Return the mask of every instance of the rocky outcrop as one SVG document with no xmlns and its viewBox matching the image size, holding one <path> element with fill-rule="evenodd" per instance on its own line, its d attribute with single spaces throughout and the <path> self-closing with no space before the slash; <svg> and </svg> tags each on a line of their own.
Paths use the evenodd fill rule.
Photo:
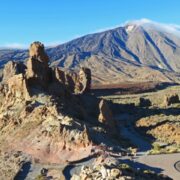
<svg viewBox="0 0 180 180">
<path fill-rule="evenodd" d="M 32 43 L 29 50 L 29 54 L 30 56 L 27 62 L 26 79 L 27 77 L 28 83 L 32 86 L 38 86 L 43 88 L 47 88 L 49 83 L 50 83 L 51 78 L 50 69 L 48 65 L 49 59 L 49 58 L 45 52 L 44 47 L 44 45 L 39 42 L 36 42 Z"/>
<path fill-rule="evenodd" d="M 112 131 L 110 130 L 114 130 L 115 128 L 115 122 L 113 118 L 112 112 L 109 106 L 107 101 L 103 99 L 103 100 L 100 101 L 99 106 L 99 112 L 100 110 L 99 116 L 98 118 L 99 122 L 107 126 L 108 127 L 110 127 L 110 129 L 109 129 L 111 133 Z"/>
<path fill-rule="evenodd" d="M 34 57 L 32 57 L 28 59 L 27 64 L 26 77 L 29 85 L 34 86 L 38 86 L 43 88 L 47 88 L 48 85 L 50 81 L 50 68 L 49 68 L 47 63 L 45 63 L 33 58 Z"/>
<path fill-rule="evenodd" d="M 92 142 L 87 124 L 82 121 L 84 116 L 84 109 L 80 102 L 79 98 L 73 95 L 76 87 L 77 80 L 83 84 L 80 94 L 84 92 L 89 82 L 86 75 L 88 73 L 84 70 L 84 74 L 80 73 L 80 75 L 72 71 L 63 71 L 58 68 L 49 68 L 48 63 L 49 59 L 44 50 L 44 46 L 38 42 L 34 42 L 30 47 L 29 52 L 30 56 L 27 61 L 26 66 L 15 62 L 10 62 L 5 66 L 3 82 L 0 86 L 0 134 L 0 145 L 3 138 L 6 139 L 6 143 L 3 143 L 3 148 L 12 150 L 21 151 L 31 155 L 35 159 L 37 159 L 42 162 L 50 162 L 54 163 L 78 160 L 87 157 L 91 152 Z M 74 114 L 78 114 L 78 120 Z M 13 130 L 15 130 L 15 135 Z"/>
<path fill-rule="evenodd" d="M 86 68 L 81 68 L 79 72 L 80 73 L 78 73 L 74 71 L 64 71 L 59 68 L 55 68 L 53 69 L 52 70 L 52 74 L 53 82 L 60 83 L 66 87 L 71 93 L 78 94 L 82 94 L 89 91 L 91 86 L 91 73 L 90 69 Z"/>
<path fill-rule="evenodd" d="M 13 76 L 18 74 L 26 72 L 25 71 L 26 67 L 23 63 L 19 62 L 10 61 L 4 66 L 3 73 L 3 80 L 2 80 L 5 84 L 9 79 L 9 78 L 13 77 Z"/>
<path fill-rule="evenodd" d="M 64 71 L 57 67 L 55 68 L 53 68 L 52 71 L 52 81 L 55 85 L 56 83 L 56 86 L 60 86 L 58 85 L 62 86 L 66 87 L 66 88 L 69 92 L 74 93 L 75 83 L 77 78 L 77 74 L 74 72 L 68 72 Z"/>
<path fill-rule="evenodd" d="M 104 100 L 100 106 L 100 114 L 99 119 L 101 123 L 98 122 L 97 117 L 98 116 L 97 111 L 94 115 L 94 109 L 98 110 L 98 104 L 99 100 L 89 94 L 85 96 L 75 95 L 73 94 L 82 94 L 89 91 L 91 83 L 91 71 L 86 68 L 82 68 L 78 73 L 74 71 L 63 71 L 58 68 L 52 68 L 48 66 L 48 59 L 45 54 L 43 44 L 35 42 L 30 46 L 30 55 L 26 65 L 26 71 L 23 72 L 17 68 L 19 67 L 14 61 L 7 66 L 12 72 L 9 77 L 6 69 L 4 76 L 5 77 L 5 83 L 0 85 L 0 90 L 2 93 L 0 95 L 0 149 L 24 152 L 32 156 L 32 158 L 38 161 L 46 163 L 64 163 L 67 161 L 75 161 L 89 156 L 92 152 L 92 148 L 96 143 L 100 143 L 102 138 L 110 136 L 106 129 L 114 130 L 114 123 L 111 111 L 107 103 Z"/>
<path fill-rule="evenodd" d="M 8 87 L 8 91 L 6 95 L 7 101 L 9 97 L 13 97 L 18 99 L 23 99 L 27 100 L 30 99 L 30 94 L 29 89 L 27 83 L 27 81 L 23 75 L 24 74 L 17 74 L 19 75 L 14 75 L 14 76 L 8 79 L 7 83 Z"/>
<path fill-rule="evenodd" d="M 139 100 L 139 106 L 142 107 L 147 107 L 152 106 L 152 104 L 150 100 L 148 99 L 142 98 L 142 96 Z"/>
<path fill-rule="evenodd" d="M 37 86 L 37 85 L 46 89 L 49 88 L 50 92 L 54 92 L 57 96 L 58 94 L 62 95 L 63 88 L 66 87 L 67 91 L 77 94 L 82 94 L 90 90 L 91 82 L 91 73 L 90 69 L 86 68 L 81 68 L 79 72 L 80 73 L 77 73 L 73 71 L 64 71 L 59 68 L 50 68 L 48 65 L 49 59 L 47 55 L 44 50 L 44 45 L 39 42 L 35 42 L 31 44 L 29 51 L 30 58 L 28 59 L 27 64 L 26 77 L 30 85 Z M 60 93 L 57 92 L 58 89 L 60 89 Z"/>
<path fill-rule="evenodd" d="M 60 134 L 64 142 L 64 147 L 63 147 L 64 149 L 69 148 L 74 148 L 73 146 L 74 146 L 79 147 L 85 147 L 83 148 L 90 146 L 91 144 L 91 140 L 90 135 L 88 131 L 87 127 L 80 127 L 82 126 L 76 127 L 76 131 L 74 131 L 72 130 L 72 126 L 60 124 Z M 77 123 L 76 126 L 78 126 Z M 74 145 L 72 146 L 72 143 Z"/>
<path fill-rule="evenodd" d="M 180 103 L 179 97 L 178 94 L 171 94 L 173 95 L 169 95 L 165 96 L 164 100 L 165 98 L 164 102 L 164 105 L 167 106 L 172 105 L 170 104 Z"/>
<path fill-rule="evenodd" d="M 81 68 L 78 75 L 77 82 L 75 84 L 75 93 L 80 94 L 85 93 L 83 92 L 88 92 L 90 90 L 91 86 L 91 70 L 87 68 Z"/>
<path fill-rule="evenodd" d="M 46 64 L 48 64 L 49 60 L 49 58 L 47 54 L 45 53 L 44 46 L 43 44 L 37 41 L 35 42 L 30 45 L 29 54 L 30 58 L 35 59 Z"/>
</svg>

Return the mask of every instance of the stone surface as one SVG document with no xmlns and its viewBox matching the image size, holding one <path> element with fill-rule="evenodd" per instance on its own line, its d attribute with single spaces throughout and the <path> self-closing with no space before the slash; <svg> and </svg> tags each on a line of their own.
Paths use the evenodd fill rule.
<svg viewBox="0 0 180 180">
<path fill-rule="evenodd" d="M 91 86 L 91 70 L 87 68 L 81 68 L 78 75 L 77 81 L 75 87 L 75 93 L 80 94 L 85 93 L 83 92 L 88 92 L 90 90 Z"/>
<path fill-rule="evenodd" d="M 5 84 L 8 80 L 8 79 L 15 75 L 22 73 L 24 73 L 26 68 L 26 67 L 23 63 L 19 62 L 10 61 L 4 66 L 3 73 L 3 80 L 2 80 Z"/>
<path fill-rule="evenodd" d="M 99 122 L 111 128 L 113 128 L 109 130 L 111 131 L 113 129 L 115 129 L 115 122 L 113 118 L 112 112 L 109 106 L 107 101 L 102 99 L 99 104 L 99 109 L 100 113 L 98 118 Z"/>
<path fill-rule="evenodd" d="M 43 88 L 47 88 L 48 84 L 50 83 L 51 77 L 50 69 L 48 65 L 49 58 L 45 52 L 43 44 L 39 42 L 36 42 L 32 43 L 29 49 L 29 54 L 30 56 L 27 62 L 26 79 L 27 77 L 28 83 L 32 86 L 38 86 Z"/>
<path fill-rule="evenodd" d="M 68 72 L 64 71 L 59 68 L 55 67 L 57 68 L 52 69 L 52 81 L 56 83 L 56 84 L 60 84 L 60 85 L 65 87 L 67 88 L 69 92 L 74 93 L 76 78 L 77 80 L 77 74 L 74 72 L 70 72 L 70 71 Z"/>
<path fill-rule="evenodd" d="M 49 58 L 45 52 L 44 45 L 41 43 L 37 41 L 35 42 L 30 45 L 29 54 L 30 58 L 36 59 L 40 61 L 41 62 L 48 64 L 49 60 Z"/>
<path fill-rule="evenodd" d="M 13 97 L 19 99 L 23 99 L 27 100 L 30 99 L 30 95 L 29 90 L 27 83 L 27 81 L 23 75 L 24 74 L 17 74 L 19 75 L 15 75 L 8 79 L 7 83 L 8 87 L 8 91 L 6 95 L 6 99 L 8 100 L 8 98 L 12 96 Z"/>
<path fill-rule="evenodd" d="M 46 88 L 48 86 L 50 79 L 50 70 L 47 64 L 39 61 L 38 60 L 33 58 L 29 58 L 27 62 L 26 79 L 27 77 L 28 83 L 32 86 L 40 86 L 44 88 Z"/>
<path fill-rule="evenodd" d="M 52 74 L 53 82 L 60 83 L 66 87 L 71 93 L 80 94 L 82 94 L 89 91 L 91 87 L 91 73 L 90 69 L 86 68 L 81 68 L 78 74 L 77 72 L 70 70 L 72 71 L 64 71 L 59 68 L 53 68 L 52 70 Z"/>
</svg>

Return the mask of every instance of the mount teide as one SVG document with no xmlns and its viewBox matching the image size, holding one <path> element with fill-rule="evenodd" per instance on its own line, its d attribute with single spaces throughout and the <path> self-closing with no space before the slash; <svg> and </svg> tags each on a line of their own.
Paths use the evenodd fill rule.
<svg viewBox="0 0 180 180">
<path fill-rule="evenodd" d="M 129 23 L 124 26 L 103 32 L 87 35 L 69 42 L 52 48 L 48 48 L 47 51 L 51 59 L 51 66 L 59 66 L 63 68 L 76 68 L 83 66 L 91 68 L 93 77 L 93 83 L 114 84 L 127 81 L 138 82 L 151 81 L 174 82 L 180 82 L 180 36 L 167 29 L 156 23 L 136 21 Z M 2 65 L 9 60 L 22 60 L 26 59 L 27 51 L 19 50 L 0 50 L 0 59 Z"/>
</svg>

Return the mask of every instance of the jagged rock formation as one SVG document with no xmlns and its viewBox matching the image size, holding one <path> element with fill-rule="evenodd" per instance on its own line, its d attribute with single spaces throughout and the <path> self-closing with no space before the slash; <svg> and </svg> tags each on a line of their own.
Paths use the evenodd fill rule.
<svg viewBox="0 0 180 180">
<path fill-rule="evenodd" d="M 56 163 L 77 160 L 86 157 L 91 154 L 92 146 L 94 145 L 93 140 L 94 138 L 98 143 L 98 137 L 102 135 L 92 127 L 98 125 L 97 116 L 94 121 L 90 122 L 85 118 L 90 116 L 82 104 L 82 100 L 73 94 L 83 94 L 88 91 L 89 91 L 91 83 L 91 71 L 83 67 L 79 73 L 73 72 L 65 72 L 58 68 L 50 68 L 48 65 L 48 58 L 44 51 L 44 46 L 38 42 L 34 42 L 30 48 L 30 55 L 26 65 L 20 65 L 15 62 L 8 63 L 5 68 L 3 82 L 1 83 L 0 104 L 0 150 L 5 151 L 21 151 L 31 155 L 33 159 L 43 162 L 49 162 Z M 107 126 L 112 124 L 108 124 L 108 120 L 106 115 L 103 110 L 102 112 L 105 117 L 103 120 Z M 94 97 L 91 97 L 92 102 Z M 94 134 L 100 134 L 97 136 Z M 8 70 L 10 74 L 7 73 Z"/>
<path fill-rule="evenodd" d="M 42 43 L 38 42 L 35 42 L 30 45 L 29 54 L 30 58 L 36 59 L 37 60 L 46 64 L 48 64 L 49 60 L 49 58 L 47 54 L 45 53 L 44 46 Z"/>
<path fill-rule="evenodd" d="M 31 44 L 29 51 L 29 54 L 30 56 L 27 62 L 26 78 L 27 78 L 29 84 L 34 85 L 34 86 L 37 85 L 44 88 L 48 88 L 47 87 L 50 81 L 50 68 L 49 70 L 48 63 L 49 59 L 44 50 L 44 45 L 39 42 L 33 42 L 35 43 Z"/>
<path fill-rule="evenodd" d="M 53 70 L 52 68 L 52 73 L 53 81 L 57 82 L 55 83 L 59 82 L 65 86 L 66 86 L 68 90 L 72 93 L 78 94 L 82 94 L 89 91 L 91 87 L 91 70 L 87 68 L 81 68 L 79 72 L 80 73 L 77 73 L 73 71 L 67 71 L 69 72 L 64 71 L 59 68 L 54 68 Z"/>
<path fill-rule="evenodd" d="M 13 75 L 7 82 L 8 90 L 6 97 L 8 101 L 9 96 L 10 97 L 18 98 L 20 99 L 25 98 L 23 99 L 28 100 L 30 97 L 29 89 L 27 83 L 27 81 L 23 75 L 24 74 Z"/>
<path fill-rule="evenodd" d="M 59 68 L 55 68 L 53 69 L 52 70 L 52 74 L 53 82 L 59 83 L 64 85 L 69 91 L 73 93 L 74 91 L 75 86 L 75 82 L 77 78 L 77 74 L 76 73 L 71 71 L 72 72 L 67 72 L 62 70 Z"/>
<path fill-rule="evenodd" d="M 50 81 L 50 73 L 49 69 L 50 70 L 47 63 L 42 62 L 36 59 L 35 60 L 32 56 L 32 58 L 29 58 L 27 62 L 27 66 L 26 77 L 28 81 L 28 83 L 31 85 L 35 85 L 33 86 L 37 85 L 44 88 L 48 88 L 47 87 Z"/>
<path fill-rule="evenodd" d="M 3 80 L 2 80 L 5 84 L 8 80 L 8 79 L 17 74 L 24 73 L 26 68 L 26 67 L 22 62 L 18 62 L 10 61 L 4 66 L 3 73 Z"/>
<path fill-rule="evenodd" d="M 75 93 L 81 93 L 89 91 L 91 87 L 91 70 L 87 68 L 81 68 L 79 72 L 79 75 L 76 82 L 75 83 Z"/>
</svg>

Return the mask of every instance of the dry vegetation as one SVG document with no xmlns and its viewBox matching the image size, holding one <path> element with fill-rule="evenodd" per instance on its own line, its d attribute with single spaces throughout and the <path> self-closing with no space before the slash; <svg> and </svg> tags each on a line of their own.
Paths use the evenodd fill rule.
<svg viewBox="0 0 180 180">
<path fill-rule="evenodd" d="M 180 96 L 180 86 L 172 86 L 165 89 L 154 92 L 126 95 L 118 95 L 104 96 L 102 97 L 111 101 L 116 104 L 125 105 L 129 104 L 134 105 L 134 109 L 131 111 L 134 111 L 134 123 L 135 128 L 142 134 L 146 135 L 147 139 L 151 140 L 152 144 L 154 142 L 159 145 L 159 150 L 156 145 L 151 152 L 152 154 L 163 153 L 180 152 L 180 103 L 175 103 L 168 106 L 166 102 L 166 97 L 175 94 Z M 153 104 L 149 107 L 140 107 L 140 99 L 142 98 L 149 100 Z M 122 113 L 122 110 L 119 109 L 119 113 Z M 133 112 L 125 112 L 128 113 L 133 113 Z M 116 114 L 118 111 L 116 108 Z"/>
</svg>

